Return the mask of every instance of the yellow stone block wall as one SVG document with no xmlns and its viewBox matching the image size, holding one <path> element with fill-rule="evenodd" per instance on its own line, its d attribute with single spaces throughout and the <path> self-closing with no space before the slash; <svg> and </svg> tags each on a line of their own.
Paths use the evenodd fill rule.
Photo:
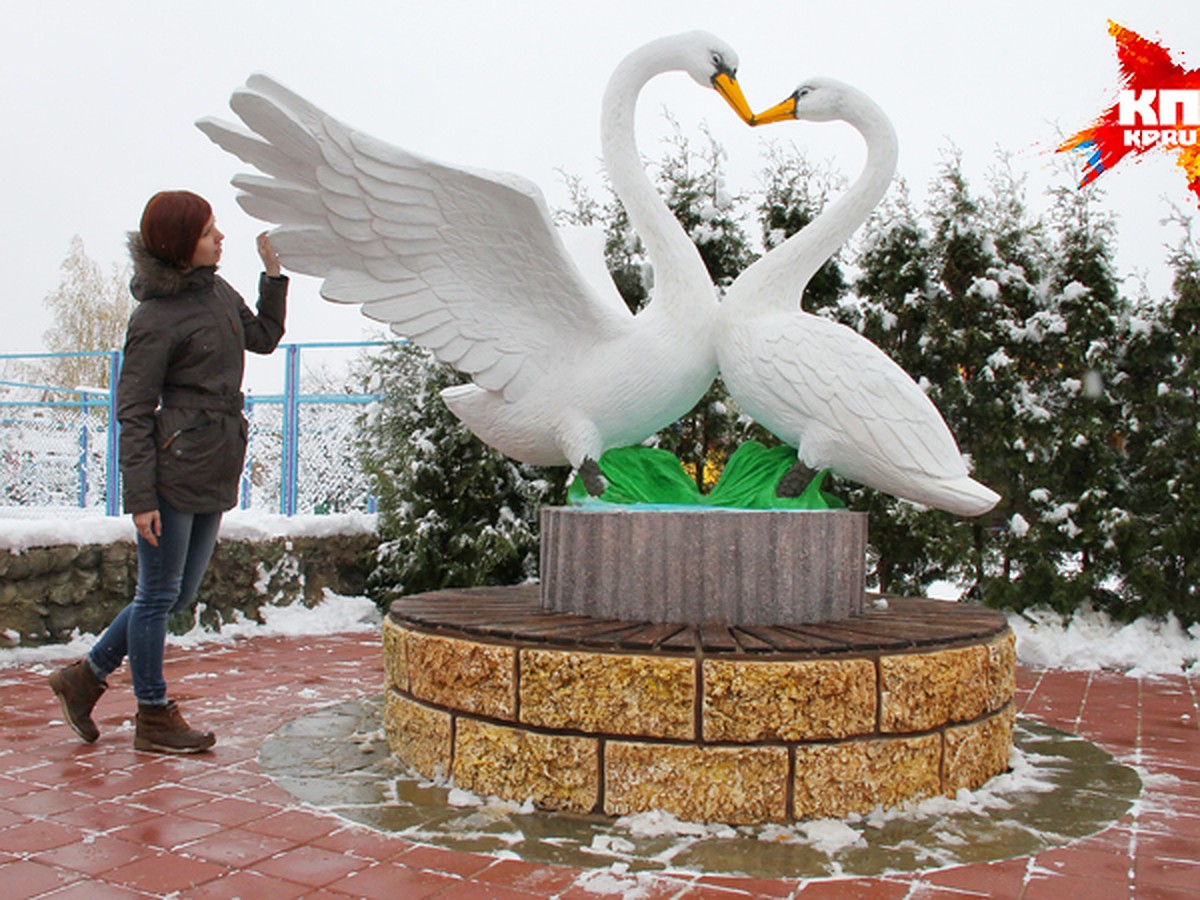
<svg viewBox="0 0 1200 900">
<path fill-rule="evenodd" d="M 826 744 L 812 744 L 796 747 L 796 754 L 793 816 L 798 819 L 836 817 L 869 812 L 877 805 L 896 806 L 908 799 L 929 797 L 939 793 L 941 786 L 942 737 L 934 733 L 918 737 L 904 738 L 893 737 Z"/>
<path fill-rule="evenodd" d="M 704 661 L 703 736 L 706 741 L 753 742 L 767 740 L 798 741 L 845 737 L 874 731 L 876 720 L 876 673 L 872 659 L 771 662 L 708 660 Z"/>
<path fill-rule="evenodd" d="M 407 631 L 385 617 L 382 632 L 385 674 L 386 684 L 404 692 L 409 691 L 408 672 L 405 644 L 405 636 Z"/>
<path fill-rule="evenodd" d="M 540 808 L 586 813 L 595 809 L 599 798 L 599 744 L 595 738 L 560 735 L 549 735 L 460 717 L 457 724 L 453 772 L 455 783 L 462 788 L 484 796 L 496 796 L 517 802 L 530 799 Z"/>
<path fill-rule="evenodd" d="M 692 739 L 695 733 L 695 662 L 689 658 L 528 649 L 520 652 L 520 721 L 545 728 L 602 733 Z"/>
<path fill-rule="evenodd" d="M 1010 631 L 987 646 L 988 686 L 987 710 L 992 711 L 998 710 L 1013 699 L 1016 689 L 1016 664 L 1017 660 L 1015 635 Z"/>
<path fill-rule="evenodd" d="M 936 728 L 948 722 L 968 721 L 982 714 L 990 695 L 988 684 L 988 648 L 982 644 L 963 648 L 885 656 L 880 659 L 880 730 L 892 733 L 909 733 Z"/>
<path fill-rule="evenodd" d="M 975 790 L 995 775 L 1006 770 L 1012 743 L 1012 732 L 1015 720 L 1015 711 L 1011 704 L 995 715 L 975 723 L 946 729 L 943 769 L 943 793 L 952 797 L 960 788 Z"/>
<path fill-rule="evenodd" d="M 722 746 L 672 745 L 611 741 L 605 747 L 605 813 L 613 817 L 653 809 L 663 810 L 686 820 L 744 824 L 787 821 L 788 750 L 782 746 Z"/>
<path fill-rule="evenodd" d="M 661 808 L 688 820 L 745 823 L 844 815 L 979 785 L 1007 768 L 1014 719 L 1015 643 L 1010 631 L 987 643 L 900 654 L 870 654 L 766 661 L 685 655 L 613 653 L 492 643 L 425 632 L 388 621 L 384 628 L 385 669 L 389 685 L 384 724 L 392 752 L 426 778 L 450 773 L 461 788 L 547 809 L 620 814 Z"/>
<path fill-rule="evenodd" d="M 410 694 L 415 698 L 437 705 L 496 718 L 513 719 L 516 707 L 515 648 L 429 634 L 408 630 L 401 644 L 405 649 Z"/>
<path fill-rule="evenodd" d="M 452 737 L 453 717 L 449 713 L 429 708 L 413 701 L 393 690 L 388 690 L 384 707 L 384 723 L 390 749 L 402 762 L 429 780 L 450 775 L 453 747 Z"/>
</svg>

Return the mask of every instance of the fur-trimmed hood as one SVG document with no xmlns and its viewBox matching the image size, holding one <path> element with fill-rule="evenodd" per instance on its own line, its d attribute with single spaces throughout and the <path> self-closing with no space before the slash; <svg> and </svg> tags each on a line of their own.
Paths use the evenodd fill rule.
<svg viewBox="0 0 1200 900">
<path fill-rule="evenodd" d="M 130 287 L 132 294 L 138 302 L 152 298 L 169 297 L 212 285 L 216 266 L 202 267 L 185 271 L 158 259 L 146 248 L 140 232 L 131 230 L 128 234 L 128 246 L 133 265 L 133 275 Z"/>
</svg>

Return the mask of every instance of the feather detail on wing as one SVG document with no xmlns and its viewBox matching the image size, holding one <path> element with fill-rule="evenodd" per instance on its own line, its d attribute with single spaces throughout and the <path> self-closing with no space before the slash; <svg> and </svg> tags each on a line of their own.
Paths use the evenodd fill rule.
<svg viewBox="0 0 1200 900">
<path fill-rule="evenodd" d="M 772 316 L 755 351 L 760 375 L 789 421 L 769 424 L 777 434 L 790 440 L 811 432 L 818 443 L 835 435 L 841 464 L 834 469 L 852 468 L 861 470 L 842 473 L 861 480 L 868 470 L 895 470 L 936 478 L 966 476 L 967 469 L 955 441 L 936 408 L 916 383 L 875 345 L 843 325 L 812 315 Z M 806 456 L 823 454 L 821 447 L 802 447 Z M 817 458 L 805 460 L 810 465 L 828 466 L 832 462 Z"/>
<path fill-rule="evenodd" d="M 323 278 L 321 295 L 331 301 L 360 305 L 363 313 L 433 351 L 442 360 L 471 375 L 477 385 L 515 400 L 560 359 L 577 358 L 588 346 L 633 326 L 633 316 L 592 289 L 569 255 L 553 225 L 537 186 L 516 176 L 442 165 L 348 128 L 267 76 L 254 74 L 232 97 L 229 105 L 251 131 L 207 117 L 196 124 L 213 141 L 263 173 L 237 175 L 238 201 L 250 215 L 277 224 L 270 237 L 284 264 L 291 270 Z"/>
</svg>

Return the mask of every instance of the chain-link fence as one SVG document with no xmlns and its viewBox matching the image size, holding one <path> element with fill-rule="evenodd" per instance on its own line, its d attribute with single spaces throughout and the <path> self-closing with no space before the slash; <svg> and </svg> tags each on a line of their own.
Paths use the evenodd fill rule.
<svg viewBox="0 0 1200 900">
<path fill-rule="evenodd" d="M 284 514 L 374 511 L 374 500 L 358 459 L 355 443 L 361 417 L 378 396 L 354 390 L 355 365 L 346 354 L 364 355 L 383 343 L 282 344 L 283 388 L 279 394 L 248 394 L 245 412 L 251 429 L 240 495 L 240 507 Z M 64 354 L 0 354 L 0 514 L 9 516 L 48 510 L 120 513 L 119 476 L 117 435 L 109 426 L 115 419 L 113 399 L 106 389 L 39 384 L 38 376 L 53 369 L 53 360 Z M 305 367 L 304 358 L 341 356 L 341 368 Z M 114 381 L 120 366 L 120 351 L 90 354 L 109 358 Z"/>
</svg>

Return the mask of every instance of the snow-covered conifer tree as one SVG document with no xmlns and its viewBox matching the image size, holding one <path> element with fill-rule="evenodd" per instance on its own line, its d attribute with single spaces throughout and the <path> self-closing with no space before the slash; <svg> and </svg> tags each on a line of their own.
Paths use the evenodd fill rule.
<svg viewBox="0 0 1200 900">
<path fill-rule="evenodd" d="M 397 596 L 442 588 L 517 583 L 536 575 L 538 551 L 537 511 L 543 503 L 560 502 L 564 470 L 539 470 L 519 464 L 482 443 L 453 416 L 438 395 L 441 389 L 457 382 L 456 374 L 426 352 L 407 344 L 397 344 L 373 361 L 374 390 L 384 394 L 365 422 L 359 454 L 379 500 L 380 555 L 368 589 L 381 606 Z"/>
<path fill-rule="evenodd" d="M 1116 343 L 1123 302 L 1112 262 L 1115 223 L 1100 211 L 1093 192 L 1068 188 L 1055 191 L 1050 215 L 1052 252 L 1042 304 L 1021 324 L 1019 333 L 1028 352 L 1023 404 L 1030 420 L 1022 436 L 1026 458 L 1016 500 L 1026 533 L 1009 541 L 1009 556 L 1020 561 L 1021 582 L 1008 582 L 1006 605 L 1046 604 L 1069 612 L 1085 601 L 1102 602 L 1111 598 L 1108 585 L 1114 572 L 1113 509 L 1120 506 L 1121 464 L 1117 450 L 1118 410 L 1112 387 L 1116 373 Z"/>
<path fill-rule="evenodd" d="M 1171 297 L 1164 302 L 1145 302 L 1128 318 L 1122 341 L 1121 377 L 1115 389 L 1122 401 L 1121 415 L 1114 424 L 1126 462 L 1125 507 L 1111 512 L 1122 571 L 1123 617 L 1174 612 L 1187 624 L 1200 621 L 1200 472 L 1200 251 L 1188 219 L 1178 214 L 1174 217 L 1185 231 L 1169 257 L 1174 276 Z"/>
</svg>

